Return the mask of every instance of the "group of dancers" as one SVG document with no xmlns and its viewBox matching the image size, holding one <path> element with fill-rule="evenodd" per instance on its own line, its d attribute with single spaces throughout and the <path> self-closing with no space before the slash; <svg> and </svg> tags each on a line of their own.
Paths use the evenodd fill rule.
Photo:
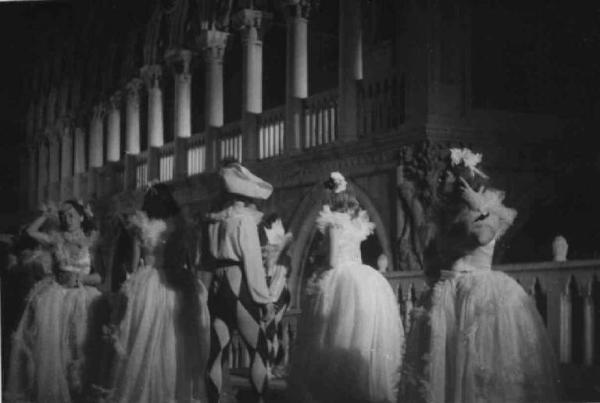
<svg viewBox="0 0 600 403">
<path fill-rule="evenodd" d="M 44 262 L 46 276 L 36 284 L 29 294 L 23 316 L 13 336 L 9 379 L 5 394 L 6 401 L 63 402 L 84 402 L 92 384 L 102 384 L 100 363 L 108 360 L 96 342 L 103 333 L 114 353 L 103 399 L 107 402 L 224 402 L 224 353 L 235 330 L 242 337 L 250 356 L 249 378 L 254 401 L 264 401 L 273 371 L 277 326 L 291 298 L 285 284 L 289 268 L 284 252 L 293 240 L 277 216 L 264 217 L 256 203 L 269 198 L 274 188 L 235 161 L 220 168 L 225 198 L 220 210 L 206 215 L 201 229 L 187 225 L 179 206 L 166 184 L 155 184 L 146 191 L 141 209 L 127 217 L 127 230 L 132 234 L 130 274 L 120 288 L 119 298 L 101 332 L 93 311 L 101 295 L 95 287 L 102 279 L 90 269 L 95 234 L 89 212 L 72 200 L 60 208 L 61 230 L 42 231 L 45 219 L 55 212 L 47 211 L 27 228 L 27 233 L 52 254 Z M 507 275 L 490 270 L 495 242 L 513 222 L 517 212 L 503 205 L 503 193 L 493 188 L 487 175 L 478 167 L 482 156 L 467 149 L 452 149 L 437 188 L 437 231 L 428 251 L 427 279 L 429 285 L 412 314 L 410 331 L 405 336 L 396 296 L 384 275 L 361 261 L 360 245 L 375 229 L 343 175 L 333 171 L 324 185 L 324 202 L 315 224 L 324 237 L 323 256 L 304 288 L 297 339 L 289 360 L 287 399 L 291 402 L 354 402 L 358 403 L 427 402 L 547 402 L 560 400 L 560 386 L 556 362 L 543 321 L 525 290 Z M 197 273 L 211 273 L 209 282 Z"/>
</svg>

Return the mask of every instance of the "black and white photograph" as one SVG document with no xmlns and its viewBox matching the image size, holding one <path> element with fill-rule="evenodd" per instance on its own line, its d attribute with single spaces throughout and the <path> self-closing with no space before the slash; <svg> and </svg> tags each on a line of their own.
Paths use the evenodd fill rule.
<svg viewBox="0 0 600 403">
<path fill-rule="evenodd" d="M 1 403 L 492 403 L 600 402 L 600 2 L 585 0 L 0 0 L 0 347 Z"/>
</svg>

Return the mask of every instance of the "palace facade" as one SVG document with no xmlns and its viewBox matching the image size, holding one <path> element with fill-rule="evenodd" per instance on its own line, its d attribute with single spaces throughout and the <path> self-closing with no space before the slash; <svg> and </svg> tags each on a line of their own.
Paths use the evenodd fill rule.
<svg viewBox="0 0 600 403">
<path fill-rule="evenodd" d="M 279 213 L 295 236 L 290 281 L 296 308 L 317 239 L 313 222 L 321 206 L 322 183 L 330 171 L 340 171 L 348 178 L 376 226 L 376 233 L 363 246 L 363 259 L 375 267 L 381 254 L 389 257 L 388 277 L 397 289 L 406 318 L 422 283 L 419 278 L 431 204 L 446 149 L 450 146 L 469 146 L 484 154 L 484 166 L 507 193 L 507 203 L 519 211 L 519 219 L 504 239 L 496 260 L 500 262 L 530 215 L 534 199 L 556 192 L 555 174 L 563 168 L 556 152 L 557 139 L 568 134 L 569 122 L 550 115 L 496 108 L 485 94 L 499 89 L 499 52 L 475 53 L 485 22 L 472 17 L 479 9 L 467 1 L 428 0 L 324 1 L 297 0 L 217 1 L 187 0 L 129 1 L 102 0 L 77 3 L 57 16 L 55 29 L 47 34 L 27 88 L 28 108 L 23 129 L 27 146 L 22 158 L 21 203 L 31 211 L 42 202 L 76 198 L 92 202 L 102 221 L 101 271 L 105 273 L 106 289 L 110 289 L 112 262 L 118 230 L 110 219 L 112 211 L 134 207 L 150 181 L 168 182 L 191 218 L 208 212 L 218 189 L 215 173 L 223 157 L 234 157 L 274 185 L 275 193 L 261 209 Z M 573 362 L 579 344 L 572 339 L 574 322 L 567 322 L 574 278 L 579 281 L 578 299 L 600 265 L 587 261 L 575 267 L 567 263 L 506 266 L 538 298 L 564 364 Z M 576 360 L 598 363 L 597 326 L 588 321 L 585 330 L 593 336 Z M 598 302 L 590 310 L 598 317 Z M 528 96 L 537 96 L 533 83 Z"/>
</svg>

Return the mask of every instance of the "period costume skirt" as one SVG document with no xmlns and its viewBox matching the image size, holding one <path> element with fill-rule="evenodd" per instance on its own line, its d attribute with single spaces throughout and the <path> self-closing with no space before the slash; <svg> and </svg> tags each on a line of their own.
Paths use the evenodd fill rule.
<svg viewBox="0 0 600 403">
<path fill-rule="evenodd" d="M 439 282 L 424 296 L 422 306 L 414 311 L 413 325 L 407 339 L 407 349 L 403 382 L 404 401 L 419 402 L 454 402 L 458 403 L 483 402 L 549 402 L 558 400 L 558 384 L 559 380 L 555 356 L 543 321 L 533 300 L 516 281 L 503 273 L 489 270 L 474 270 L 469 272 L 459 273 L 446 271 Z"/>
<path fill-rule="evenodd" d="M 101 293 L 94 287 L 81 286 L 73 288 L 67 288 L 60 285 L 51 277 L 46 277 L 35 285 L 28 297 L 24 313 L 13 338 L 6 401 L 25 401 L 51 403 L 66 403 L 79 399 L 88 381 L 88 376 L 91 363 L 86 360 L 93 351 L 94 347 L 90 342 L 95 302 L 99 301 Z"/>
<path fill-rule="evenodd" d="M 112 374 L 113 386 L 109 401 L 127 403 L 160 403 L 197 401 L 204 393 L 204 374 L 209 348 L 209 315 L 206 302 L 206 291 L 203 285 L 197 282 L 191 273 L 174 283 L 166 279 L 165 272 L 150 266 L 142 266 L 124 283 L 122 291 L 126 307 L 116 334 L 116 348 L 118 357 Z"/>
<path fill-rule="evenodd" d="M 299 326 L 298 345 L 292 357 L 291 381 L 293 393 L 299 400 L 325 402 L 396 402 L 404 340 L 403 328 L 395 295 L 387 280 L 372 267 L 356 262 L 347 262 L 323 273 L 315 283 L 308 286 L 308 295 Z"/>
</svg>

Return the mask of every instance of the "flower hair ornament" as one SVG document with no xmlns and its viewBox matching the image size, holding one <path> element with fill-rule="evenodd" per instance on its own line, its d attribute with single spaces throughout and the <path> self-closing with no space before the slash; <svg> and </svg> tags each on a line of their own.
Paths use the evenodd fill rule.
<svg viewBox="0 0 600 403">
<path fill-rule="evenodd" d="M 482 159 L 482 153 L 473 153 L 470 149 L 466 148 L 458 149 L 460 148 L 450 148 L 450 158 L 452 167 L 462 165 L 468 169 L 473 177 L 476 174 L 485 179 L 488 179 L 488 176 L 479 169 L 478 170 L 477 165 L 481 163 Z"/>
<path fill-rule="evenodd" d="M 329 179 L 326 181 L 325 186 L 329 189 L 333 191 L 333 193 L 339 193 L 345 191 L 347 188 L 347 182 L 344 176 L 339 172 L 335 171 L 330 173 Z"/>
</svg>

